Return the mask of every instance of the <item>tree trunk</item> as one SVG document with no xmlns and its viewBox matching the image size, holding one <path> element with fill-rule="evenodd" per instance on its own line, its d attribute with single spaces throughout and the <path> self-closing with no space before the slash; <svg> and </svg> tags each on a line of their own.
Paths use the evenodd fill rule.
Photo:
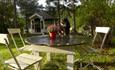
<svg viewBox="0 0 115 70">
<path fill-rule="evenodd" d="M 28 18 L 26 13 L 25 17 L 26 23 L 26 33 L 29 33 L 28 26 Z"/>
<path fill-rule="evenodd" d="M 16 0 L 14 0 L 14 25 L 15 29 L 18 25 L 16 24 L 18 24 L 17 21 L 17 13 L 16 4 Z"/>
</svg>

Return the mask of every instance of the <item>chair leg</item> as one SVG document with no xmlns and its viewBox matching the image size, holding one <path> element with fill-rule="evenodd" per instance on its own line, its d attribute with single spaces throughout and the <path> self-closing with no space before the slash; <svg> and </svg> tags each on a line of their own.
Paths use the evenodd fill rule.
<svg viewBox="0 0 115 70">
<path fill-rule="evenodd" d="M 88 63 L 86 66 L 82 67 L 85 68 L 89 66 L 90 65 L 97 69 L 98 70 L 102 70 L 104 69 L 96 65 L 92 62 Z"/>
<path fill-rule="evenodd" d="M 35 64 L 34 65 L 34 69 L 36 70 L 40 70 L 39 62 Z M 38 56 L 39 56 L 39 52 L 37 51 L 32 51 L 32 54 Z"/>
<path fill-rule="evenodd" d="M 81 70 L 85 70 L 85 68 L 87 68 L 90 64 L 89 63 L 83 67 L 82 68 Z"/>
<path fill-rule="evenodd" d="M 78 70 L 82 70 L 82 62 L 80 62 L 80 69 Z"/>
<path fill-rule="evenodd" d="M 67 70 L 75 70 L 73 69 L 74 63 L 74 58 L 73 54 L 68 54 L 67 57 Z"/>
<path fill-rule="evenodd" d="M 36 70 L 40 70 L 39 62 L 38 64 L 37 62 L 34 66 L 34 69 Z"/>
<path fill-rule="evenodd" d="M 104 70 L 102 68 L 96 65 L 93 64 L 95 63 L 91 63 L 91 64 L 93 67 L 98 69 L 99 70 Z"/>
<path fill-rule="evenodd" d="M 83 68 L 82 63 L 81 61 L 79 70 L 85 70 L 85 68 L 86 68 L 90 65 L 94 67 L 92 68 L 96 68 L 98 70 L 102 70 L 104 69 L 96 65 L 92 62 L 87 63 Z"/>
<path fill-rule="evenodd" d="M 47 61 L 50 61 L 51 60 L 50 55 L 50 53 L 46 53 L 47 59 Z"/>
</svg>

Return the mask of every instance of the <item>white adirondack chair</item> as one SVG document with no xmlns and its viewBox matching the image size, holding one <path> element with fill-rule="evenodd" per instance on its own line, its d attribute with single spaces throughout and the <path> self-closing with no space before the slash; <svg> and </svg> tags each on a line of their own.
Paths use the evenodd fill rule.
<svg viewBox="0 0 115 70">
<path fill-rule="evenodd" d="M 77 49 L 80 49 L 77 51 L 81 54 L 82 58 L 74 60 L 76 61 L 74 62 L 78 61 L 82 61 L 80 63 L 80 70 L 84 70 L 84 68 L 85 68 L 90 65 L 91 65 L 97 69 L 98 70 L 102 70 L 104 69 L 96 65 L 91 61 L 92 62 L 88 62 L 88 64 L 83 67 L 82 66 L 83 59 L 84 59 L 86 55 L 86 58 L 89 54 L 92 55 L 95 53 L 96 56 L 97 54 L 97 56 L 101 54 L 101 50 L 103 49 L 103 46 L 105 42 L 105 40 L 109 32 L 110 28 L 111 27 L 96 27 L 95 31 L 95 35 L 92 41 L 92 46 L 81 46 Z M 103 33 L 104 35 L 103 39 L 100 45 L 100 49 L 95 49 L 97 48 L 91 47 L 93 46 L 95 41 L 96 41 L 97 35 L 99 33 Z M 89 55 L 89 57 L 90 57 L 90 56 Z M 90 58 L 89 59 L 90 61 Z"/>
<path fill-rule="evenodd" d="M 24 70 L 31 66 L 31 65 L 35 64 L 41 60 L 42 58 L 42 57 L 28 54 L 24 53 L 21 54 L 17 56 L 15 56 L 14 52 L 12 50 L 11 46 L 9 46 L 9 41 L 7 35 L 8 34 L 0 34 L 0 43 L 6 45 L 7 49 L 8 49 L 12 57 L 12 58 L 9 59 L 5 61 L 5 64 L 7 64 L 9 68 L 10 66 L 11 69 L 18 70 Z"/>
<path fill-rule="evenodd" d="M 25 47 L 32 46 L 31 44 L 26 45 L 24 40 L 21 34 L 21 30 L 18 28 L 8 28 L 8 31 L 14 44 L 14 45 L 19 52 L 21 52 L 19 51 Z M 18 35 L 20 39 L 22 44 L 23 44 L 23 46 L 19 48 L 19 46 L 17 46 L 17 43 L 14 37 L 14 34 L 17 34 Z"/>
</svg>

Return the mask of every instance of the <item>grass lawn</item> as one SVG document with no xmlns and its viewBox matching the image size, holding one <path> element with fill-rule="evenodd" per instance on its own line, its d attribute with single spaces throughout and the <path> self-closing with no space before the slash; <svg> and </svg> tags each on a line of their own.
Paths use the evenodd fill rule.
<svg viewBox="0 0 115 70">
<path fill-rule="evenodd" d="M 66 55 L 62 54 L 51 54 L 51 58 L 52 57 L 50 62 L 49 62 L 45 64 L 44 65 L 45 57 L 45 53 L 42 53 L 39 55 L 43 56 L 43 59 L 41 63 L 41 69 L 44 70 L 67 70 L 66 67 Z M 99 56 L 99 58 L 96 57 L 98 56 L 93 56 L 89 57 L 89 55 L 87 58 L 90 58 L 94 60 L 96 62 L 94 63 L 104 68 L 104 70 L 115 70 L 115 47 L 111 47 L 108 51 L 111 55 L 105 55 Z M 0 70 L 9 70 L 7 67 L 4 63 L 4 61 L 10 58 L 11 58 L 11 57 L 7 49 L 4 45 L 0 45 Z M 78 66 L 79 68 L 79 63 L 81 62 L 75 62 L 74 68 L 76 69 L 74 70 L 77 70 Z M 75 50 L 76 53 L 75 58 L 81 58 L 79 53 Z M 21 46 L 20 41 L 17 36 L 16 38 L 15 36 L 15 40 L 16 39 L 18 44 Z M 10 41 L 12 44 L 9 46 L 12 46 L 14 53 L 16 50 L 14 46 L 11 40 Z M 112 42 L 115 46 L 115 36 L 112 40 Z M 86 70 L 96 70 L 90 67 L 87 69 L 86 67 Z M 83 65 L 87 63 L 85 62 L 83 62 Z M 86 59 L 85 59 L 85 61 L 89 61 Z M 77 46 L 75 47 L 79 47 L 81 46 Z"/>
</svg>

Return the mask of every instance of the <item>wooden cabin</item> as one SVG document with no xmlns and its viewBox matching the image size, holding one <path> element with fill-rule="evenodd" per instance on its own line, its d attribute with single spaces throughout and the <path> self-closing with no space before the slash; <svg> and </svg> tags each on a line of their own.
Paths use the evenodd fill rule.
<svg viewBox="0 0 115 70">
<path fill-rule="evenodd" d="M 29 33 L 35 34 L 40 33 L 42 34 L 47 33 L 47 26 L 50 24 L 55 23 L 56 18 L 51 16 L 52 15 L 50 15 L 43 11 L 38 11 L 40 12 L 35 13 L 31 16 L 29 17 L 30 21 L 30 24 L 27 26 L 29 26 L 28 30 L 29 28 Z"/>
</svg>

